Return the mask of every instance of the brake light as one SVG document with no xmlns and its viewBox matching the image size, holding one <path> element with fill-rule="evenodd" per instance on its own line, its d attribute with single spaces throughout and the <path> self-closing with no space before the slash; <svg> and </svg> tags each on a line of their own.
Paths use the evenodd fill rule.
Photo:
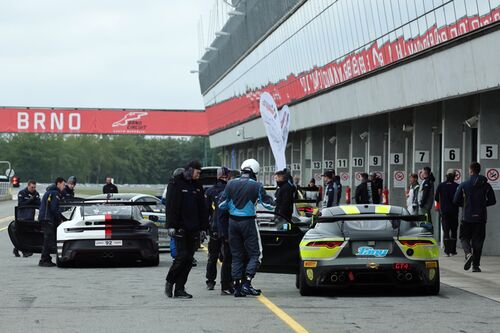
<svg viewBox="0 0 500 333">
<path fill-rule="evenodd" d="M 394 263 L 393 265 L 393 269 L 396 270 L 409 270 L 411 267 L 412 266 L 408 263 Z"/>
<path fill-rule="evenodd" d="M 12 184 L 16 185 L 20 182 L 19 181 L 18 177 L 13 177 L 12 180 Z"/>
<path fill-rule="evenodd" d="M 434 243 L 430 240 L 399 240 L 400 243 L 405 246 L 413 247 L 417 245 L 433 245 Z"/>
<path fill-rule="evenodd" d="M 337 248 L 335 247 L 340 247 L 343 243 L 343 241 L 312 241 L 314 242 L 310 242 L 305 246 L 312 247 L 326 247 L 330 249 Z"/>
<path fill-rule="evenodd" d="M 314 211 L 314 209 L 309 207 L 301 207 L 297 210 L 308 213 L 313 213 Z"/>
</svg>

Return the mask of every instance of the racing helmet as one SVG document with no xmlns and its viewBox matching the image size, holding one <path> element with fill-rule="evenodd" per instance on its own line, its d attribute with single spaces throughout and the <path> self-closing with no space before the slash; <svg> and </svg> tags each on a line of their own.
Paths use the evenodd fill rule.
<svg viewBox="0 0 500 333">
<path fill-rule="evenodd" d="M 258 174 L 260 170 L 260 164 L 254 159 L 247 159 L 242 163 L 241 168 L 242 171 L 250 171 L 254 173 L 254 174 Z"/>
</svg>

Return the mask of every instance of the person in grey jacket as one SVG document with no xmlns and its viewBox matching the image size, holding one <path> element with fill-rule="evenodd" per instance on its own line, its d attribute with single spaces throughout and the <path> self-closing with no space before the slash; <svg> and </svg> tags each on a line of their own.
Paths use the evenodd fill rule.
<svg viewBox="0 0 500 333">
<path fill-rule="evenodd" d="M 434 202 L 434 186 L 435 178 L 431 171 L 431 167 L 424 167 L 423 172 L 423 176 L 424 180 L 420 186 L 419 199 L 419 203 L 420 213 L 426 216 L 427 222 L 432 224 L 431 210 L 433 206 Z"/>
</svg>

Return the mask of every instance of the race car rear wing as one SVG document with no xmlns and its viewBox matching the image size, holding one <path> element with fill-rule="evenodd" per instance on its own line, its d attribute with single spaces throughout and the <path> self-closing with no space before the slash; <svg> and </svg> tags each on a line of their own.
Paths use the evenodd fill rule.
<svg viewBox="0 0 500 333">
<path fill-rule="evenodd" d="M 393 215 L 371 214 L 356 214 L 354 215 L 347 215 L 325 216 L 320 216 L 314 220 L 314 225 L 318 223 L 336 223 L 341 222 L 340 230 L 345 240 L 346 236 L 344 230 L 344 222 L 351 221 L 391 221 L 393 228 L 397 230 L 397 237 L 399 240 L 400 233 L 401 221 L 410 223 L 413 222 L 417 223 L 420 222 L 426 222 L 426 216 L 422 215 Z M 432 224 L 428 223 L 423 223 L 419 226 L 430 232 L 432 231 Z"/>
</svg>

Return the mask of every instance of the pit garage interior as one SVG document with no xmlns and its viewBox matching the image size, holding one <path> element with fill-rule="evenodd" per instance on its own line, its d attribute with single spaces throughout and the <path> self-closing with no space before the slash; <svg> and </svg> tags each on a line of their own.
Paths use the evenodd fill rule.
<svg viewBox="0 0 500 333">
<path fill-rule="evenodd" d="M 323 170 L 332 168 L 342 177 L 344 203 L 346 187 L 354 188 L 359 182 L 359 173 L 379 171 L 389 192 L 389 204 L 405 206 L 409 173 L 417 173 L 425 166 L 431 166 L 437 183 L 443 180 L 447 168 L 454 168 L 459 172 L 458 182 L 468 178 L 468 164 L 474 161 L 481 162 L 483 175 L 488 171 L 488 177 L 497 197 L 500 197 L 500 187 L 498 171 L 500 164 L 498 153 L 500 118 L 500 65 L 498 61 L 500 32 L 497 18 L 499 2 L 491 1 L 451 1 L 455 12 L 461 6 L 473 5 L 489 3 L 491 22 L 440 44 L 432 46 L 405 58 L 288 103 L 292 118 L 286 154 L 287 163 L 294 176 L 299 176 L 304 187 L 312 176 L 318 180 Z M 200 66 L 200 80 L 206 103 L 209 122 L 211 148 L 221 148 L 223 164 L 236 168 L 246 158 L 256 158 L 262 165 L 260 180 L 268 185 L 272 184 L 274 161 L 262 121 L 257 115 L 215 130 L 210 125 L 211 109 L 222 103 L 214 98 L 217 94 L 213 92 L 222 81 L 209 82 L 210 75 L 225 79 L 210 63 L 215 56 L 207 52 Z M 484 253 L 488 255 L 500 255 L 500 204 L 490 208 Z M 306 15 L 307 5 L 297 1 L 288 8 L 284 8 L 273 18 L 280 17 L 280 23 L 273 26 L 264 39 L 279 33 L 279 27 L 297 15 Z M 437 11 L 442 10 L 446 17 L 448 7 L 441 1 L 435 1 L 434 16 L 439 22 Z M 260 41 L 248 45 L 244 58 L 258 51 Z M 237 70 L 242 58 L 226 69 L 226 76 Z M 215 39 L 214 44 L 220 55 L 230 43 L 220 45 Z M 247 3 L 246 7 L 238 10 L 247 11 L 247 20 L 251 17 L 251 6 Z M 435 230 L 439 230 L 438 218 L 435 210 L 433 218 Z M 473 16 L 466 12 L 456 15 L 456 19 Z M 243 75 L 233 82 L 246 79 Z M 310 69 L 316 63 L 311 59 Z M 232 29 L 229 21 L 225 28 Z M 315 45 L 306 45 L 313 50 Z M 269 59 L 267 66 L 274 63 Z"/>
</svg>

